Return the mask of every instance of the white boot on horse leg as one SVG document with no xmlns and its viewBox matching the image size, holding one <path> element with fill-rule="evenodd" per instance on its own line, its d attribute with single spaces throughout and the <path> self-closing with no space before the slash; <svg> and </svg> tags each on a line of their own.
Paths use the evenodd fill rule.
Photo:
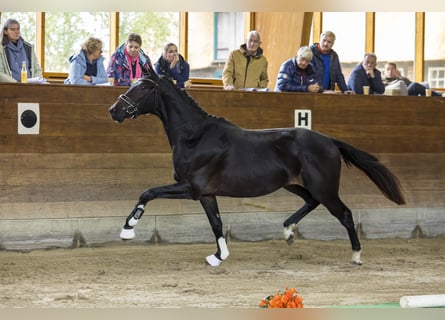
<svg viewBox="0 0 445 320">
<path fill-rule="evenodd" d="M 140 204 L 135 209 L 134 213 L 132 213 L 132 217 L 128 220 L 128 225 L 132 227 L 136 226 L 136 225 L 143 214 L 144 212 L 144 205 Z"/>
<path fill-rule="evenodd" d="M 288 245 L 292 245 L 294 241 L 295 237 L 295 235 L 294 231 L 296 228 L 296 224 L 290 224 L 290 225 L 286 227 L 285 226 L 283 231 L 284 237 Z"/>
<path fill-rule="evenodd" d="M 218 247 L 220 252 L 220 256 L 221 260 L 214 255 L 207 256 L 206 259 L 207 262 L 210 266 L 215 267 L 219 266 L 222 262 L 224 260 L 229 256 L 229 253 L 227 245 L 225 239 L 221 236 L 218 240 Z"/>
<path fill-rule="evenodd" d="M 120 238 L 124 240 L 130 240 L 135 238 L 135 233 L 134 228 L 129 229 L 123 228 L 120 234 Z"/>
<path fill-rule="evenodd" d="M 361 251 L 353 251 L 352 259 L 352 263 L 359 265 L 361 265 L 362 264 L 360 256 L 361 255 Z"/>
</svg>

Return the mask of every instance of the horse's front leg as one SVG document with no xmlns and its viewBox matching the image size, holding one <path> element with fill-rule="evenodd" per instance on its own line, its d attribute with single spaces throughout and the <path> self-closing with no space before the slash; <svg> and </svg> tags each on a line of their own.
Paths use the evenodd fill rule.
<svg viewBox="0 0 445 320">
<path fill-rule="evenodd" d="M 141 195 L 138 202 L 135 207 L 127 218 L 121 232 L 120 237 L 125 240 L 129 240 L 134 238 L 135 236 L 134 228 L 138 222 L 141 218 L 145 210 L 145 205 L 150 201 L 157 198 L 184 199 L 192 199 L 192 194 L 190 185 L 185 183 L 176 183 L 176 184 L 164 186 L 157 187 L 145 190 Z"/>
<path fill-rule="evenodd" d="M 218 207 L 216 197 L 212 195 L 204 196 L 200 199 L 201 204 L 205 211 L 212 228 L 212 230 L 215 236 L 217 245 L 217 251 L 215 254 L 207 256 L 206 260 L 208 264 L 214 267 L 219 266 L 223 260 L 225 260 L 229 255 L 226 241 L 223 235 L 223 226 Z"/>
</svg>

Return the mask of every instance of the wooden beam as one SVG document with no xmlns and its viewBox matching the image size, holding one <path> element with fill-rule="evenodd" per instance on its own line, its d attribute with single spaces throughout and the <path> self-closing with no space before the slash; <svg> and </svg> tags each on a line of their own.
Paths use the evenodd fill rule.
<svg viewBox="0 0 445 320">
<path fill-rule="evenodd" d="M 179 29 L 179 50 L 183 55 L 186 60 L 188 60 L 188 25 L 189 17 L 187 12 L 181 12 L 180 14 Z"/>
<path fill-rule="evenodd" d="M 320 41 L 320 36 L 322 32 L 322 27 L 323 17 L 321 12 L 314 12 L 313 15 L 313 43 L 316 43 Z"/>
<path fill-rule="evenodd" d="M 365 41 L 365 52 L 374 52 L 375 48 L 375 12 L 367 12 L 366 15 L 366 29 L 365 34 L 366 32 Z"/>
<path fill-rule="evenodd" d="M 313 12 L 305 12 L 304 15 L 302 28 L 301 33 L 301 45 L 310 45 L 310 37 L 312 24 L 313 16 Z"/>
<path fill-rule="evenodd" d="M 425 31 L 425 12 L 416 12 L 415 41 L 415 58 L 414 73 L 416 82 L 420 82 L 424 81 L 424 57 L 425 59 L 424 53 Z"/>
<path fill-rule="evenodd" d="M 109 41 L 110 49 L 110 54 L 112 54 L 119 44 L 119 22 L 120 16 L 119 12 L 111 12 L 110 15 L 110 43 Z"/>
<path fill-rule="evenodd" d="M 45 13 L 43 12 L 37 12 L 36 15 L 36 43 L 35 52 L 39 62 L 42 69 L 43 70 L 45 70 L 45 63 L 44 59 L 45 55 L 45 40 L 44 42 L 45 34 Z"/>
</svg>

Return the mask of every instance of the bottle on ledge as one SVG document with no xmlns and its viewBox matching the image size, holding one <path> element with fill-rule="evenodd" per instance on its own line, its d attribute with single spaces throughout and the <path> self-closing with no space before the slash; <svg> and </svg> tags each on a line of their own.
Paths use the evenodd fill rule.
<svg viewBox="0 0 445 320">
<path fill-rule="evenodd" d="M 28 74 L 27 70 L 26 61 L 23 61 L 22 65 L 21 74 L 21 83 L 27 83 L 28 78 Z"/>
</svg>

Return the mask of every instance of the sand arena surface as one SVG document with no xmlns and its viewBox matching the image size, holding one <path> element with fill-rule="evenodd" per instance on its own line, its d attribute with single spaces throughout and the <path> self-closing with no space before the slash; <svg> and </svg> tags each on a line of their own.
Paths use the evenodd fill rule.
<svg viewBox="0 0 445 320">
<path fill-rule="evenodd" d="M 362 267 L 350 264 L 351 254 L 349 241 L 332 241 L 298 240 L 290 248 L 284 241 L 244 242 L 229 241 L 230 257 L 215 269 L 205 264 L 205 256 L 214 253 L 215 244 L 133 244 L 129 242 L 89 248 L 39 250 L 28 252 L 0 251 L 0 307 L 115 308 L 195 307 L 202 308 L 226 307 L 237 308 L 256 308 L 260 299 L 288 287 L 296 287 L 303 296 L 306 307 L 314 307 L 384 303 L 398 301 L 402 295 L 445 294 L 445 238 L 403 239 L 362 240 Z"/>
</svg>

